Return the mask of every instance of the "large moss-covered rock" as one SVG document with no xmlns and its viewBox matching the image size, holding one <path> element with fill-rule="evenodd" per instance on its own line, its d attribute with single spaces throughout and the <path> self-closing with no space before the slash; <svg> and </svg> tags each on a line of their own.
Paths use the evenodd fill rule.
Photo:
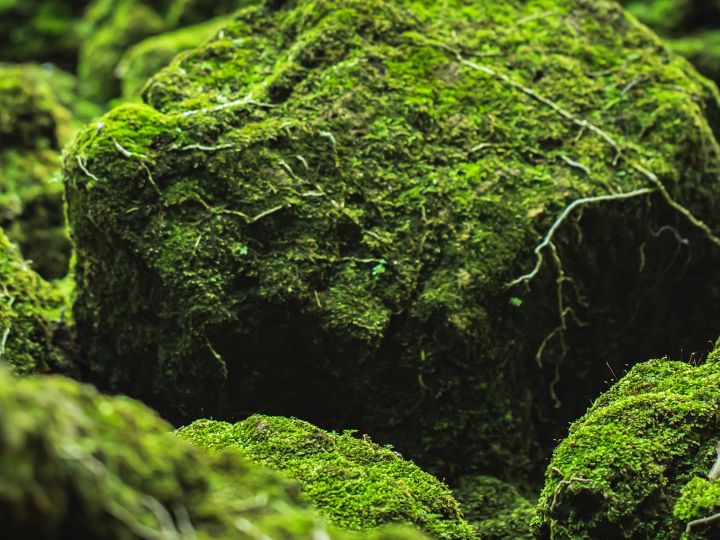
<svg viewBox="0 0 720 540">
<path fill-rule="evenodd" d="M 360 538 L 328 526 L 300 500 L 296 487 L 276 474 L 249 464 L 236 455 L 226 454 L 211 456 L 172 436 L 168 425 L 141 404 L 125 397 L 104 397 L 90 387 L 66 379 L 53 377 L 13 379 L 2 369 L 0 373 L 0 513 L 3 517 L 3 538 L 10 540 L 30 538 L 59 540 L 68 538 L 117 539 L 177 538 L 218 539 L 347 539 Z M 419 540 L 424 536 L 409 529 L 380 531 L 368 536 L 376 539 Z"/>
<path fill-rule="evenodd" d="M 690 521 L 712 515 L 720 504 L 716 479 L 709 482 L 704 479 L 717 460 L 718 417 L 720 398 L 720 352 L 716 352 L 701 366 L 665 360 L 657 360 L 637 365 L 609 391 L 598 399 L 585 415 L 571 426 L 569 435 L 557 448 L 548 469 L 533 524 L 540 538 L 570 539 L 623 538 L 678 538 Z M 715 538 L 720 530 L 720 522 L 691 527 L 691 538 Z"/>
<path fill-rule="evenodd" d="M 28 263 L 18 253 L 17 247 L 10 243 L 0 229 L 0 360 L 7 362 L 16 374 L 25 375 L 32 373 L 54 371 L 67 371 L 70 366 L 63 351 L 54 341 L 55 328 L 66 301 L 60 293 L 31 270 Z"/>
<path fill-rule="evenodd" d="M 25 258 L 32 261 L 33 268 L 46 278 L 60 278 L 67 273 L 71 248 L 66 229 L 63 205 L 63 186 L 59 177 L 61 165 L 60 150 L 74 135 L 81 121 L 85 121 L 95 112 L 93 106 L 75 97 L 75 79 L 70 75 L 57 69 L 30 64 L 0 64 L 0 224 L 12 240 L 20 245 Z"/>
<path fill-rule="evenodd" d="M 465 518 L 474 526 L 480 538 L 486 540 L 527 540 L 533 537 L 530 530 L 530 523 L 534 513 L 534 506 L 524 497 L 520 493 L 516 487 L 490 476 L 465 476 L 460 479 L 454 487 L 453 492 L 455 496 L 461 504 Z"/>
<path fill-rule="evenodd" d="M 251 461 L 281 471 L 300 483 L 304 496 L 333 523 L 344 529 L 362 531 L 372 530 L 386 523 L 409 523 L 438 539 L 471 539 L 476 537 L 472 527 L 462 519 L 460 508 L 445 485 L 393 451 L 375 444 L 366 436 L 360 440 L 348 432 L 341 434 L 327 432 L 301 420 L 256 415 L 236 424 L 209 420 L 199 420 L 179 430 L 178 435 L 213 452 L 230 448 L 237 450 Z"/>
<path fill-rule="evenodd" d="M 678 349 L 699 350 L 717 326 L 718 281 L 707 270 L 717 259 L 716 237 L 683 214 L 688 210 L 716 228 L 719 158 L 713 127 L 720 116 L 717 89 L 613 3 L 566 0 L 429 2 L 300 0 L 267 3 L 241 10 L 218 37 L 180 58 L 144 86 L 144 103 L 119 106 L 80 135 L 66 159 L 66 192 L 78 256 L 76 318 L 89 369 L 100 384 L 139 396 L 179 422 L 206 415 L 238 420 L 250 411 L 307 418 L 325 426 L 358 427 L 445 477 L 472 470 L 525 480 L 534 460 L 603 387 L 611 369 L 621 373 L 624 363 Z M 517 278 L 536 266 L 536 248 L 550 231 L 538 273 L 524 285 Z M 672 197 L 687 207 L 682 212 L 667 203 Z"/>
</svg>

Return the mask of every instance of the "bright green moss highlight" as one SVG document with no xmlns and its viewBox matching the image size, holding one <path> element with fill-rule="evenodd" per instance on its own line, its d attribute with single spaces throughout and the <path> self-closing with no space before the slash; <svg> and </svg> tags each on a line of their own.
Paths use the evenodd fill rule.
<svg viewBox="0 0 720 540">
<path fill-rule="evenodd" d="M 453 494 L 461 504 L 466 520 L 474 526 L 480 538 L 486 540 L 512 540 L 531 539 L 530 522 L 534 513 L 534 506 L 512 485 L 501 481 L 491 476 L 467 476 L 460 479 L 454 487 Z"/>
<path fill-rule="evenodd" d="M 540 496 L 533 525 L 541 538 L 573 539 L 608 538 L 663 538 L 678 537 L 690 518 L 702 517 L 703 510 L 709 510 L 708 494 L 697 487 L 706 487 L 699 479 L 707 474 L 716 458 L 718 400 L 720 396 L 719 353 L 714 353 L 704 365 L 696 367 L 684 363 L 656 360 L 637 365 L 609 391 L 597 400 L 584 417 L 571 426 L 569 436 L 558 446 L 548 469 L 545 486 Z"/>
<path fill-rule="evenodd" d="M 217 33 L 227 22 L 227 18 L 220 17 L 199 24 L 186 27 L 149 38 L 131 47 L 123 56 L 117 66 L 115 72 L 122 82 L 122 94 L 125 99 L 131 99 L 138 96 L 145 82 L 153 75 L 168 64 L 179 53 L 197 47 Z"/>
<path fill-rule="evenodd" d="M 55 371 L 67 371 L 69 367 L 68 361 L 60 348 L 54 342 L 54 331 L 66 303 L 64 296 L 37 275 L 22 258 L 18 252 L 17 247 L 10 243 L 0 229 L 0 360 L 7 362 L 15 374 L 24 375 L 32 373 Z"/>
<path fill-rule="evenodd" d="M 177 58 L 143 87 L 143 104 L 118 107 L 79 136 L 65 159 L 68 212 L 78 252 L 76 320 L 89 374 L 107 387 L 142 398 L 179 424 L 201 417 L 240 418 L 249 410 L 332 422 L 337 429 L 359 426 L 382 443 L 391 442 L 428 470 L 452 478 L 472 471 L 525 482 L 556 434 L 603 386 L 608 363 L 619 373 L 631 352 L 647 358 L 676 334 L 704 342 L 720 289 L 700 261 L 707 253 L 707 242 L 656 194 L 589 206 L 560 227 L 555 245 L 571 283 L 563 280 L 563 297 L 584 327 L 567 314 L 568 334 L 563 344 L 554 332 L 538 362 L 538 349 L 560 323 L 556 266 L 548 249 L 542 271 L 530 288 L 506 286 L 535 265 L 534 249 L 563 209 L 578 198 L 654 187 L 634 166 L 640 164 L 657 174 L 672 196 L 717 229 L 718 145 L 712 128 L 720 117 L 717 89 L 613 3 L 562 0 L 472 1 L 299 1 L 262 3 L 238 11 L 225 29 L 206 44 Z M 505 80 L 459 61 L 455 50 L 609 132 L 623 150 L 621 158 L 608 142 Z M 678 256 L 655 233 L 669 224 L 691 239 L 692 257 Z"/>
<path fill-rule="evenodd" d="M 251 461 L 280 471 L 299 482 L 304 497 L 335 525 L 347 530 L 366 531 L 387 523 L 408 523 L 438 539 L 476 539 L 472 528 L 462 518 L 460 507 L 446 486 L 391 450 L 375 444 L 366 436 L 360 439 L 347 432 L 340 434 L 324 431 L 304 421 L 289 418 L 255 415 L 237 424 L 207 420 L 199 420 L 177 431 L 179 436 L 207 449 L 212 453 L 229 448 L 236 450 Z"/>
<path fill-rule="evenodd" d="M 330 538 L 344 540 L 360 538 L 329 527 L 299 499 L 296 487 L 273 472 L 251 465 L 238 456 L 227 453 L 211 456 L 172 436 L 169 426 L 143 405 L 125 397 L 104 397 L 91 387 L 58 377 L 13 379 L 2 369 L 0 373 L 0 513 L 4 516 L 3 533 L 7 538 L 57 539 L 64 538 L 123 539 L 149 538 L 248 539 L 275 538 Z M 387 529 L 362 538 L 420 540 L 424 536 L 409 529 Z"/>
</svg>

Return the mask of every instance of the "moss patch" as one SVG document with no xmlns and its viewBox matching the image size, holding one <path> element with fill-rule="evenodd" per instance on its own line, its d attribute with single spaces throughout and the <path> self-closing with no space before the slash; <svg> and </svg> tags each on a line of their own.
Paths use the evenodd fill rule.
<svg viewBox="0 0 720 540">
<path fill-rule="evenodd" d="M 719 116 L 717 89 L 611 2 L 552 1 L 299 1 L 265 3 L 239 11 L 221 34 L 195 51 L 181 56 L 144 86 L 143 103 L 118 107 L 78 137 L 65 162 L 69 215 L 78 251 L 76 319 L 88 366 L 98 383 L 142 398 L 179 423 L 205 415 L 236 420 L 249 411 L 303 417 L 327 427 L 357 427 L 449 478 L 471 470 L 524 481 L 552 440 L 604 385 L 603 380 L 636 358 L 664 354 L 673 346 L 699 350 L 720 324 L 713 313 L 720 290 L 706 269 L 713 256 L 706 236 L 668 205 L 644 170 L 651 170 L 672 196 L 716 228 L 719 154 L 713 126 Z M 506 285 L 534 267 L 535 249 L 564 208 L 579 198 L 638 191 L 634 198 L 594 203 L 570 215 L 553 240 L 562 269 L 547 247 L 539 276 L 526 287 Z M 685 336 L 682 343 L 669 344 L 672 336 Z"/>
<path fill-rule="evenodd" d="M 714 506 L 708 503 L 715 485 L 702 481 L 716 459 L 718 401 L 720 397 L 720 354 L 716 352 L 700 367 L 661 359 L 637 365 L 608 392 L 599 398 L 585 416 L 571 426 L 569 435 L 557 448 L 549 467 L 533 523 L 541 538 L 664 538 L 680 536 L 690 518 L 700 517 Z"/>
<path fill-rule="evenodd" d="M 46 377 L 15 380 L 2 369 L 0 373 L 0 513 L 5 516 L 3 532 L 10 538 L 87 538 L 102 539 L 147 538 L 249 539 L 268 538 L 359 538 L 330 528 L 300 501 L 296 487 L 276 474 L 249 464 L 236 455 L 226 454 L 211 456 L 172 436 L 168 425 L 141 404 L 125 397 L 103 397 L 91 388 L 66 379 Z M 377 539 L 422 539 L 422 535 L 409 529 L 381 531 L 371 537 Z"/>
<path fill-rule="evenodd" d="M 342 434 L 326 432 L 302 420 L 256 415 L 236 424 L 206 420 L 199 420 L 177 431 L 178 436 L 214 452 L 228 448 L 237 450 L 251 461 L 281 471 L 299 482 L 304 496 L 334 524 L 347 530 L 366 531 L 387 523 L 409 523 L 437 539 L 470 539 L 476 537 L 472 529 L 462 518 L 459 506 L 446 486 L 391 450 L 375 444 L 366 436 L 358 440 L 349 431 Z"/>
<path fill-rule="evenodd" d="M 465 476 L 458 481 L 453 490 L 455 496 L 461 504 L 465 518 L 475 527 L 480 538 L 487 540 L 528 540 L 533 538 L 530 529 L 530 522 L 534 513 L 534 507 L 514 486 L 489 476 Z"/>
</svg>

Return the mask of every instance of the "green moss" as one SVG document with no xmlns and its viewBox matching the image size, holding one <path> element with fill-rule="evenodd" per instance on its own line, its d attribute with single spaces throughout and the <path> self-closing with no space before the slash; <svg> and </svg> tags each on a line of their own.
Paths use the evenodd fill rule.
<svg viewBox="0 0 720 540">
<path fill-rule="evenodd" d="M 145 82 L 153 75 L 168 64 L 178 53 L 195 48 L 217 33 L 227 22 L 227 18 L 219 17 L 202 23 L 186 27 L 146 39 L 128 49 L 118 64 L 115 72 L 122 82 L 122 94 L 125 99 L 131 99 L 138 96 Z"/>
<path fill-rule="evenodd" d="M 92 105 L 75 98 L 75 78 L 57 69 L 29 64 L 0 64 L 0 223 L 12 241 L 19 244 L 25 258 L 32 261 L 33 268 L 48 279 L 62 278 L 67 272 L 70 250 L 70 243 L 65 224 L 63 201 L 63 187 L 60 178 L 60 150 L 74 135 L 81 121 L 85 121 L 96 112 Z"/>
<path fill-rule="evenodd" d="M 146 538 L 250 539 L 267 538 L 334 538 L 351 540 L 356 537 L 330 528 L 300 500 L 295 486 L 274 473 L 249 464 L 236 455 L 226 454 L 211 456 L 172 436 L 168 425 L 141 404 L 125 397 L 107 397 L 100 395 L 92 388 L 66 379 L 50 377 L 15 380 L 2 369 L 0 373 L 0 512 L 4 516 L 3 533 L 8 538 L 56 539 L 61 538 L 123 539 Z M 372 538 L 418 540 L 424 536 L 409 529 L 380 531 Z"/>
<path fill-rule="evenodd" d="M 21 375 L 32 373 L 52 371 L 67 371 L 70 367 L 64 354 L 54 341 L 54 331 L 66 303 L 62 295 L 30 269 L 29 265 L 22 259 L 14 245 L 9 242 L 0 229 L 0 358 L 8 363 L 14 372 Z"/>
<path fill-rule="evenodd" d="M 523 481 L 553 440 L 604 385 L 609 366 L 618 373 L 632 355 L 647 358 L 679 345 L 695 351 L 715 332 L 720 288 L 708 271 L 709 243 L 657 194 L 585 206 L 558 229 L 554 242 L 567 279 L 560 279 L 563 306 L 558 306 L 558 272 L 548 248 L 540 274 L 527 288 L 506 286 L 535 265 L 534 250 L 562 210 L 577 198 L 655 187 L 637 168 L 638 163 L 656 173 L 675 199 L 717 228 L 718 145 L 712 127 L 720 116 L 717 89 L 613 3 L 564 1 L 297 1 L 256 5 L 239 11 L 223 32 L 198 49 L 180 56 L 144 86 L 143 104 L 117 108 L 78 137 L 66 160 L 68 211 L 78 251 L 76 318 L 89 372 L 101 383 L 142 398 L 177 422 L 211 416 L 237 420 L 248 410 L 304 418 L 342 428 L 358 426 L 381 442 L 391 442 L 425 468 L 451 478 L 470 470 Z M 590 129 L 581 129 L 531 92 L 611 133 L 623 155 Z M 516 86 L 458 59 L 455 47 L 468 59 L 506 75 Z M 689 241 L 679 246 L 667 224 Z M 568 333 L 556 332 L 563 312 Z"/>
<path fill-rule="evenodd" d="M 519 492 L 513 485 L 503 482 L 491 476 L 467 476 L 460 479 L 453 490 L 455 496 L 461 504 L 465 517 L 476 529 L 480 538 L 488 540 L 512 540 L 531 539 L 530 524 L 534 511 L 533 505 L 525 498 Z"/>
<path fill-rule="evenodd" d="M 446 486 L 391 450 L 375 444 L 366 436 L 358 440 L 349 431 L 342 434 L 326 432 L 302 420 L 256 415 L 236 424 L 206 420 L 199 420 L 177 432 L 179 436 L 213 452 L 229 448 L 236 450 L 253 462 L 281 471 L 298 482 L 306 499 L 334 524 L 346 530 L 367 531 L 387 523 L 409 523 L 437 539 L 470 539 L 476 537 L 471 528 L 462 518 L 459 506 Z"/>
<path fill-rule="evenodd" d="M 1 0 L 0 5 L 0 61 L 19 62 L 37 61 L 42 62 L 54 62 L 65 68 L 72 68 L 75 63 L 75 56 L 81 40 L 78 23 L 89 0 L 74 0 L 70 2 L 63 0 Z"/>
<path fill-rule="evenodd" d="M 637 365 L 609 391 L 598 399 L 585 416 L 571 426 L 569 435 L 557 448 L 549 467 L 533 524 L 541 538 L 658 538 L 679 537 L 690 517 L 699 517 L 709 508 L 705 483 L 698 481 L 707 474 L 715 460 L 718 402 L 720 398 L 720 353 L 715 352 L 705 365 L 695 367 L 684 363 L 656 360 Z"/>
</svg>

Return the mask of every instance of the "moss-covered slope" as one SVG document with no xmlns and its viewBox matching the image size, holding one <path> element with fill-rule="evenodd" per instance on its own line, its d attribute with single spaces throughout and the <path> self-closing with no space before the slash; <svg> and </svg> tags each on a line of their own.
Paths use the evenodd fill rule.
<svg viewBox="0 0 720 540">
<path fill-rule="evenodd" d="M 7 362 L 16 374 L 25 375 L 32 373 L 55 371 L 67 371 L 70 367 L 69 362 L 61 348 L 54 341 L 54 333 L 66 301 L 61 294 L 36 274 L 23 259 L 18 252 L 17 247 L 10 243 L 0 229 L 0 360 Z"/>
<path fill-rule="evenodd" d="M 333 523 L 344 529 L 362 531 L 372 530 L 385 523 L 409 523 L 436 538 L 449 539 L 471 539 L 476 537 L 472 528 L 462 518 L 459 506 L 446 486 L 391 450 L 374 444 L 367 436 L 362 439 L 355 438 L 348 432 L 343 434 L 329 433 L 301 420 L 257 415 L 235 424 L 208 420 L 199 420 L 179 430 L 177 435 L 213 452 L 229 448 L 237 450 L 253 462 L 281 471 L 300 483 L 303 495 L 325 516 Z"/>
<path fill-rule="evenodd" d="M 609 391 L 598 399 L 585 415 L 571 426 L 569 435 L 558 447 L 549 466 L 533 524 L 540 538 L 570 539 L 623 538 L 665 539 L 679 537 L 690 521 L 712 515 L 720 503 L 716 481 L 705 480 L 717 458 L 719 400 L 720 396 L 720 353 L 715 352 L 704 365 L 696 367 L 685 363 L 657 360 L 637 365 Z M 720 521 L 706 525 L 698 524 L 691 528 L 691 538 L 716 538 L 720 530 Z"/>
<path fill-rule="evenodd" d="M 534 513 L 534 505 L 521 495 L 516 487 L 490 476 L 465 476 L 460 479 L 454 487 L 453 493 L 460 503 L 466 520 L 474 526 L 480 538 L 484 540 L 527 540 L 532 538 L 530 523 Z"/>
<path fill-rule="evenodd" d="M 70 75 L 57 69 L 30 64 L 0 64 L 0 223 L 10 238 L 20 246 L 24 257 L 32 262 L 32 267 L 47 279 L 61 278 L 67 273 L 71 247 L 65 224 L 63 201 L 63 186 L 59 176 L 61 163 L 60 150 L 74 135 L 79 126 L 96 112 L 93 106 L 77 98 L 75 94 L 75 79 Z"/>
<path fill-rule="evenodd" d="M 718 241 L 668 202 L 672 197 L 715 228 L 720 164 L 713 126 L 719 115 L 717 90 L 613 3 L 570 0 L 495 1 L 318 1 L 269 2 L 242 10 L 215 39 L 179 59 L 144 86 L 144 103 L 118 107 L 78 137 L 65 162 L 69 215 L 78 252 L 76 320 L 90 370 L 102 385 L 141 397 L 177 421 L 217 415 L 236 420 L 251 410 L 354 426 L 396 446 L 427 468 L 451 476 L 469 469 L 523 479 L 538 451 L 538 425 L 547 444 L 602 386 L 610 365 L 618 373 L 632 358 L 663 354 L 675 346 L 693 350 L 706 344 L 719 290 L 708 270 Z M 535 249 L 552 229 L 537 276 L 510 288 L 507 284 L 536 265 Z M 565 221 L 552 226 L 565 209 Z"/>
<path fill-rule="evenodd" d="M 91 388 L 66 379 L 47 377 L 16 380 L 0 368 L 0 513 L 3 517 L 3 537 L 9 540 L 86 538 L 119 540 L 159 538 L 238 539 L 318 539 L 347 540 L 359 538 L 328 526 L 299 500 L 296 487 L 274 473 L 249 464 L 236 455 L 226 454 L 211 456 L 172 436 L 168 425 L 141 404 L 125 397 L 103 397 Z M 410 529 L 380 531 L 362 538 L 420 540 L 424 536 Z"/>
</svg>

